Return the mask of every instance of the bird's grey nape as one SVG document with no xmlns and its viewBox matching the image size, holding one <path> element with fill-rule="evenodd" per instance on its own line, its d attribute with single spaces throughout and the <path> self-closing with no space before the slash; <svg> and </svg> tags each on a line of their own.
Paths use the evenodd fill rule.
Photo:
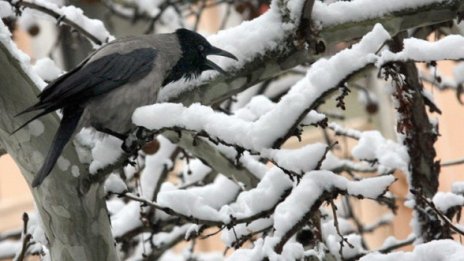
<svg viewBox="0 0 464 261">
<path fill-rule="evenodd" d="M 193 31 L 185 29 L 178 29 L 175 33 L 178 37 L 182 52 L 181 58 L 179 59 L 163 82 L 163 86 L 171 82 L 179 80 L 183 78 L 187 80 L 197 77 L 204 71 L 209 70 L 215 70 L 221 73 L 226 73 L 223 69 L 211 61 L 207 59 L 207 55 L 215 55 L 227 57 L 235 60 L 239 60 L 234 55 L 226 51 L 211 45 L 203 36 Z"/>
</svg>

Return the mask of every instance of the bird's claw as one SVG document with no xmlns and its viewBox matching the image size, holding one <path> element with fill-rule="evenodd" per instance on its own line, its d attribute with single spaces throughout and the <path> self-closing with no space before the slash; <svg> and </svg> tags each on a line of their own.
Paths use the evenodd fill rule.
<svg viewBox="0 0 464 261">
<path fill-rule="evenodd" d="M 150 130 L 146 128 L 142 127 L 137 127 L 134 131 L 137 138 L 137 139 L 142 140 L 146 142 L 151 141 L 153 136 L 153 132 Z"/>
<path fill-rule="evenodd" d="M 130 158 L 126 159 L 124 162 L 124 166 L 128 165 L 132 165 L 130 166 L 134 167 L 136 166 L 136 162 L 135 161 L 130 159 Z"/>
<path fill-rule="evenodd" d="M 134 154 L 141 147 L 139 143 L 137 138 L 131 133 L 132 134 L 129 134 L 123 142 L 121 146 L 122 149 L 125 153 L 130 154 Z"/>
<path fill-rule="evenodd" d="M 136 154 L 138 150 L 142 148 L 143 145 L 147 142 L 152 140 L 153 139 L 153 135 L 151 131 L 143 127 L 138 127 L 131 132 L 130 132 L 124 140 L 122 145 L 121 146 L 122 149 L 125 153 L 130 154 Z"/>
</svg>

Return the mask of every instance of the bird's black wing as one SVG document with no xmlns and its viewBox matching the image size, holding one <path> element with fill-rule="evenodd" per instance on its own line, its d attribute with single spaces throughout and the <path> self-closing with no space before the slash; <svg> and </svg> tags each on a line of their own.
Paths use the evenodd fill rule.
<svg viewBox="0 0 464 261">
<path fill-rule="evenodd" d="M 64 105 L 81 101 L 96 96 L 100 95 L 129 82 L 136 81 L 143 78 L 151 71 L 156 54 L 156 50 L 151 48 L 141 48 L 125 54 L 115 53 L 102 57 L 83 66 L 79 70 L 73 71 L 55 84 L 48 86 L 39 96 L 41 104 L 47 104 Z"/>
<path fill-rule="evenodd" d="M 78 105 L 93 97 L 98 96 L 123 85 L 130 82 L 134 82 L 143 78 L 148 75 L 153 68 L 155 59 L 157 54 L 155 49 L 151 48 L 141 48 L 125 54 L 115 53 L 104 56 L 94 61 L 88 63 L 84 62 L 79 66 L 58 78 L 47 86 L 38 97 L 40 101 L 18 114 L 39 110 L 44 110 L 18 128 L 13 133 L 19 130 L 33 120 L 46 114 L 69 105 Z"/>
</svg>

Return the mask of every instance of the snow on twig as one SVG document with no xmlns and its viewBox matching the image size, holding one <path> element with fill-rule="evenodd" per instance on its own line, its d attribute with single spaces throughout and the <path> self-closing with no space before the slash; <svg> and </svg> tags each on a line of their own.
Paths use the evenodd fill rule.
<svg viewBox="0 0 464 261">
<path fill-rule="evenodd" d="M 84 15 L 82 9 L 71 6 L 66 6 L 60 7 L 54 3 L 45 0 L 23 1 L 8 0 L 14 6 L 26 8 L 23 12 L 26 12 L 28 8 L 37 11 L 31 14 L 40 16 L 44 14 L 55 19 L 57 23 L 63 22 L 69 25 L 81 33 L 87 38 L 96 46 L 99 46 L 113 40 L 114 38 L 106 29 L 103 23 L 99 20 L 95 19 L 91 19 Z"/>
</svg>

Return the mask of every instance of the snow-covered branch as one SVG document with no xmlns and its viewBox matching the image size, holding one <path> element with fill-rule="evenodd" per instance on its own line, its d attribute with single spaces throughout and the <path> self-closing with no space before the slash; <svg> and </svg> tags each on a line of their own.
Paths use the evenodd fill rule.
<svg viewBox="0 0 464 261">
<path fill-rule="evenodd" d="M 342 90 L 336 99 L 337 107 L 343 109 L 351 105 L 345 101 L 354 80 L 369 70 L 383 71 L 395 79 L 398 86 L 417 74 L 411 67 L 415 61 L 428 62 L 445 59 L 456 60 L 464 59 L 464 37 L 451 34 L 433 43 L 413 38 L 405 39 L 402 48 L 386 50 L 387 44 L 396 33 L 454 19 L 462 9 L 463 0 L 443 0 L 380 1 L 374 0 L 338 1 L 330 4 L 309 0 L 274 0 L 270 5 L 270 9 L 255 19 L 222 31 L 207 38 L 212 44 L 231 52 L 240 59 L 237 63 L 215 57 L 213 61 L 229 72 L 223 75 L 210 71 L 189 82 L 179 81 L 164 87 L 159 96 L 159 104 L 139 108 L 133 115 L 134 124 L 148 128 L 158 135 L 151 143 L 151 150 L 141 149 L 137 155 L 126 155 L 120 149 L 120 141 L 111 137 L 82 139 L 80 160 L 71 145 L 63 154 L 54 171 L 41 187 L 33 190 L 48 242 L 39 242 L 51 246 L 51 258 L 72 259 L 84 254 L 91 260 L 117 260 L 118 250 L 129 260 L 146 258 L 159 259 L 178 242 L 221 232 L 222 241 L 229 247 L 242 248 L 232 253 L 231 260 L 242 260 L 323 258 L 325 251 L 337 258 L 357 258 L 370 253 L 362 235 L 389 222 L 391 216 L 380 218 L 370 226 L 363 224 L 353 212 L 343 216 L 342 210 L 336 210 L 336 197 L 370 198 L 393 209 L 395 196 L 383 195 L 396 178 L 389 174 L 396 170 L 411 174 L 410 164 L 417 164 L 411 156 L 410 144 L 402 144 L 385 138 L 377 131 L 357 131 L 328 121 L 328 117 L 316 110 L 337 90 Z M 46 85 L 30 68 L 28 59 L 11 43 L 10 36 L 2 25 L 0 32 L 0 62 L 7 66 L 0 73 L 1 101 L 0 142 L 19 163 L 28 181 L 41 163 L 58 120 L 53 116 L 42 118 L 14 136 L 7 135 L 20 121 L 12 116 L 34 101 L 38 88 Z M 36 15 L 39 11 L 75 28 L 98 45 L 112 38 L 101 23 L 86 18 L 78 8 L 60 7 L 44 0 L 18 3 L 24 15 Z M 192 14 L 193 27 L 198 26 L 202 10 L 211 2 L 203 1 L 188 9 L 170 10 L 178 1 L 134 1 L 129 4 L 148 10 L 122 10 L 119 2 L 106 1 L 107 5 L 120 15 L 136 17 L 144 12 L 144 19 L 153 24 L 171 11 L 176 13 L 171 20 Z M 460 231 L 460 227 L 450 222 L 464 202 L 462 195 L 455 194 L 437 194 L 433 202 L 421 197 L 424 213 L 434 207 L 435 224 L 444 224 Z M 343 159 L 339 157 L 336 138 L 328 137 L 325 144 L 314 142 L 296 147 L 285 147 L 293 137 L 302 138 L 301 132 L 323 129 L 328 133 L 353 138 L 356 143 Z M 272 84 L 275 77 L 298 65 L 292 79 Z M 0 239 L 0 249 L 8 247 L 21 252 L 21 243 L 4 241 Z M 232 96 L 264 80 L 262 84 L 235 101 Z M 413 241 L 409 240 L 381 248 L 380 252 L 389 251 Z M 337 43 L 357 41 L 347 49 L 333 48 Z M 184 253 L 184 258 L 195 257 L 193 242 Z M 372 178 L 361 178 L 357 173 L 372 172 Z M 407 89 L 404 96 L 395 93 L 397 101 L 408 98 Z M 324 210 L 323 202 L 329 202 L 333 211 Z M 300 234 L 305 230 L 311 239 L 301 239 Z M 409 116 L 398 106 L 402 120 Z M 403 64 L 409 64 L 407 72 L 397 68 Z M 245 249 L 247 240 L 254 242 L 251 249 Z M 462 82 L 457 78 L 452 84 L 457 88 Z M 214 227 L 220 230 L 211 233 L 204 231 Z M 130 156 L 133 162 L 133 166 L 125 166 Z M 79 253 L 69 245 L 84 248 Z M 420 230 L 412 238 L 421 239 Z M 114 238 L 121 247 L 114 249 Z M 417 91 L 418 98 L 426 94 Z M 412 78 L 417 88 L 418 79 Z"/>
<path fill-rule="evenodd" d="M 318 56 L 314 54 L 316 50 L 306 50 L 297 45 L 293 45 L 295 31 L 299 25 L 299 20 L 293 20 L 297 23 L 284 28 L 280 25 L 279 12 L 274 4 L 267 13 L 252 21 L 234 28 L 225 30 L 209 38 L 214 44 L 222 48 L 229 50 L 237 56 L 242 63 L 233 65 L 224 60 L 221 64 L 231 71 L 230 75 L 204 74 L 198 81 L 192 82 L 183 87 L 177 84 L 172 84 L 161 91 L 159 101 L 180 102 L 187 106 L 196 102 L 209 105 L 217 103 L 257 83 L 274 76 L 299 64 L 314 61 Z M 313 22 L 320 25 L 315 35 L 319 37 L 323 46 L 333 46 L 340 42 L 357 39 L 372 30 L 375 24 L 382 23 L 392 36 L 404 30 L 438 23 L 454 19 L 463 2 L 458 0 L 448 1 L 438 0 L 416 1 L 405 3 L 401 1 L 390 1 L 386 4 L 379 5 L 377 0 L 365 0 L 361 1 L 339 2 L 327 5 L 316 1 L 313 10 Z M 289 8 L 293 13 L 300 14 L 301 10 L 297 8 Z M 297 1 L 300 8 L 302 1 Z M 349 9 L 358 11 L 345 12 Z M 236 37 L 236 35 L 245 36 L 247 37 Z M 382 9 L 387 4 L 388 8 Z M 365 9 L 366 5 L 371 9 Z M 422 19 L 426 16 L 430 19 Z M 361 9 L 364 13 L 360 14 Z"/>
<path fill-rule="evenodd" d="M 391 36 L 378 24 L 371 33 L 366 35 L 361 42 L 355 45 L 350 49 L 344 50 L 328 60 L 322 59 L 314 64 L 303 79 L 296 84 L 292 88 L 279 102 L 275 107 L 253 122 L 228 117 L 220 112 L 215 112 L 211 108 L 197 104 L 194 104 L 187 108 L 179 104 L 164 103 L 140 108 L 134 112 L 133 121 L 137 125 L 152 129 L 158 129 L 178 127 L 182 127 L 199 132 L 205 131 L 211 136 L 230 144 L 236 144 L 244 148 L 259 152 L 266 148 L 274 147 L 275 142 L 284 138 L 288 131 L 297 125 L 315 105 L 316 101 L 325 94 L 337 88 L 340 83 L 351 74 L 376 61 L 375 54 L 383 44 Z M 166 113 L 171 117 L 165 117 Z M 198 117 L 199 113 L 203 117 Z M 267 130 L 275 130 L 270 132 Z"/>
<path fill-rule="evenodd" d="M 7 0 L 10 4 L 16 8 L 25 8 L 21 12 L 25 15 L 33 16 L 29 19 L 35 19 L 34 16 L 41 16 L 45 15 L 55 20 L 57 24 L 64 23 L 70 26 L 82 34 L 91 41 L 94 45 L 99 46 L 113 40 L 114 38 L 106 29 L 102 22 L 95 19 L 91 19 L 84 15 L 82 10 L 73 6 L 66 6 L 60 7 L 54 3 L 44 0 L 25 1 Z M 36 12 L 31 12 L 32 9 Z"/>
</svg>

